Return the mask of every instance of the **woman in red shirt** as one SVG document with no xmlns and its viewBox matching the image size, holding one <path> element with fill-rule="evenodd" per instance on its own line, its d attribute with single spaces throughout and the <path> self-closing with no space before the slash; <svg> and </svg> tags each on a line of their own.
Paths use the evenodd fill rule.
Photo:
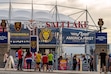
<svg viewBox="0 0 111 74">
<path fill-rule="evenodd" d="M 45 52 L 43 56 L 42 56 L 43 68 L 43 72 L 44 70 L 47 71 L 48 59 L 48 57 Z"/>
<path fill-rule="evenodd" d="M 29 50 L 28 48 L 26 51 L 25 61 L 26 60 L 27 65 L 27 69 L 30 69 L 31 69 L 32 57 L 32 55 L 30 51 Z M 29 68 L 29 67 L 30 67 L 30 68 Z"/>
</svg>

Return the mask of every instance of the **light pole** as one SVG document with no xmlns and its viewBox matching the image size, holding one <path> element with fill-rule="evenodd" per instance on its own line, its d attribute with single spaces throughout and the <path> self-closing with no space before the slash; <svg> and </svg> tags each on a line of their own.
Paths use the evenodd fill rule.
<svg viewBox="0 0 111 74">
<path fill-rule="evenodd" d="M 104 23 L 103 19 L 101 17 L 98 22 L 98 25 L 100 29 L 100 32 L 102 32 L 102 27 Z"/>
<path fill-rule="evenodd" d="M 59 32 L 57 32 L 55 33 L 56 43 L 56 52 L 58 55 L 59 57 L 60 55 L 60 44 L 59 35 L 60 37 Z M 58 48 L 58 46 L 59 46 L 59 47 Z"/>
</svg>

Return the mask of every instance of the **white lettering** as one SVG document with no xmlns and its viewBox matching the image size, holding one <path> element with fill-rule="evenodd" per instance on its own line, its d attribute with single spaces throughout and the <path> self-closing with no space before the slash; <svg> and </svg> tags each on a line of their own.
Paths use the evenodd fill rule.
<svg viewBox="0 0 111 74">
<path fill-rule="evenodd" d="M 102 41 L 106 39 L 106 37 L 104 36 L 99 36 L 95 39 L 99 39 L 97 40 Z"/>
<path fill-rule="evenodd" d="M 2 35 L 1 37 L 0 35 L 0 40 L 4 40 L 8 38 L 7 37 Z"/>
<path fill-rule="evenodd" d="M 13 40 L 9 42 L 11 43 L 30 43 L 30 41 L 28 40 L 17 40 L 13 41 Z"/>
<path fill-rule="evenodd" d="M 89 36 L 89 33 L 86 33 L 80 32 L 78 33 L 71 33 L 71 35 L 76 36 Z"/>
<path fill-rule="evenodd" d="M 83 37 L 77 36 L 79 37 L 72 36 L 68 36 L 67 35 L 66 40 L 84 40 L 88 41 L 89 40 L 93 40 L 95 38 L 91 37 Z"/>
</svg>

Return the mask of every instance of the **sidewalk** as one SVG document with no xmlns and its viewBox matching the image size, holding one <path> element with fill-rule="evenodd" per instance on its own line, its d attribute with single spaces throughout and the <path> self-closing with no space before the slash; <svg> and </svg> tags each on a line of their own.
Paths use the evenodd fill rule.
<svg viewBox="0 0 111 74">
<path fill-rule="evenodd" d="M 95 72 L 85 71 L 76 71 L 62 70 L 55 70 L 52 72 L 50 73 L 56 73 L 60 74 L 58 73 L 63 74 L 99 74 L 99 72 Z M 23 71 L 17 71 L 15 68 L 15 70 L 13 69 L 9 69 L 5 70 L 4 68 L 0 68 L 0 73 L 3 72 L 1 73 L 9 74 L 10 71 L 10 74 L 15 74 L 15 72 L 18 74 L 18 72 L 21 72 L 19 73 L 23 74 L 21 73 L 26 74 L 30 73 L 30 71 L 27 71 L 27 69 L 23 69 Z M 35 73 L 37 72 L 40 73 L 40 72 L 36 71 L 33 70 L 35 69 L 31 69 L 31 72 Z M 46 73 L 42 71 L 41 72 L 42 73 Z M 45 72 L 48 73 L 50 72 Z M 28 72 L 29 73 L 27 73 L 27 72 Z"/>
</svg>

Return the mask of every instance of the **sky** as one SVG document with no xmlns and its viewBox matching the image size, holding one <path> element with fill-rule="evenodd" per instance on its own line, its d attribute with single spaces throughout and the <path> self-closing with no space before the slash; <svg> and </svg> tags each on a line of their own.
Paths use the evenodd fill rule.
<svg viewBox="0 0 111 74">
<path fill-rule="evenodd" d="M 84 9 L 88 8 L 87 9 L 88 11 L 96 24 L 98 27 L 97 23 L 99 18 L 102 18 L 104 22 L 103 28 L 104 27 L 105 27 L 107 28 L 103 30 L 103 32 L 107 32 L 108 34 L 108 44 L 111 44 L 111 0 L 33 0 L 34 3 L 43 4 L 49 4 L 56 5 L 56 4 L 58 5 L 72 7 Z M 64 8 L 60 7 L 59 9 L 58 7 L 58 12 L 63 14 L 68 15 L 74 13 L 75 10 L 68 8 Z M 35 9 L 44 10 L 50 10 L 54 7 L 51 6 L 35 5 L 34 6 Z M 25 2 L 30 3 L 31 3 L 32 0 L 0 0 L 0 4 L 2 2 L 10 2 L 8 1 L 16 2 L 27 3 Z M 23 8 L 27 9 L 31 8 L 31 5 L 21 4 L 22 5 L 16 4 L 15 6 L 14 3 L 12 7 L 15 8 Z M 6 5 L 2 5 L 0 8 L 3 8 L 1 7 L 5 8 Z M 87 21 L 93 22 L 90 20 L 92 18 L 88 18 L 89 20 Z M 74 18 L 76 17 L 72 16 L 70 17 Z M 90 23 L 92 24 L 94 23 Z"/>
</svg>

